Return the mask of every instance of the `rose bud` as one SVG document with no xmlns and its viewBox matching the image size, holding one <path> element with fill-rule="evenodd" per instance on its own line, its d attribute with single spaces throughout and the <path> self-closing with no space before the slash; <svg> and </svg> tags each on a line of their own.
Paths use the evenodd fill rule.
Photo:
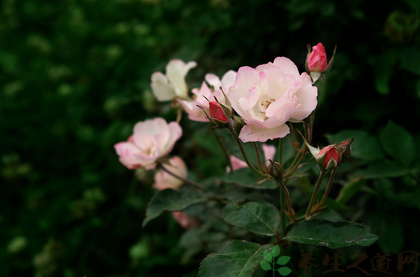
<svg viewBox="0 0 420 277">
<path fill-rule="evenodd" d="M 219 123 L 227 123 L 228 121 L 228 117 L 227 117 L 223 108 L 218 102 L 214 101 L 210 101 L 209 104 L 209 111 L 211 119 L 216 121 Z"/>
<path fill-rule="evenodd" d="M 328 170 L 337 168 L 341 161 L 341 154 L 338 150 L 335 145 L 330 145 L 321 149 L 316 159 L 317 163 L 323 171 L 324 170 Z"/>
<path fill-rule="evenodd" d="M 353 143 L 354 137 L 351 138 L 346 140 L 345 140 L 339 144 L 337 146 L 338 151 L 341 153 L 342 159 L 340 163 L 340 164 L 342 163 L 350 157 L 352 151 L 351 146 L 352 141 Z"/>
<path fill-rule="evenodd" d="M 268 172 L 276 181 L 281 182 L 281 181 L 283 178 L 283 168 L 281 164 L 272 160 L 273 159 L 269 159 L 268 161 L 272 164 L 269 167 Z"/>
<path fill-rule="evenodd" d="M 308 45 L 308 53 L 306 61 L 306 68 L 309 73 L 314 83 L 320 78 L 323 73 L 325 73 L 331 68 L 333 59 L 334 59 L 336 48 L 334 50 L 333 56 L 330 61 L 331 62 L 327 63 L 327 58 L 326 54 L 325 49 L 322 43 L 318 43 L 317 45 L 312 47 L 312 52 L 310 49 L 310 45 Z"/>
<path fill-rule="evenodd" d="M 335 169 L 341 162 L 342 157 L 336 146 L 337 145 L 330 145 L 323 148 L 321 150 L 317 148 L 310 146 L 305 140 L 305 142 L 314 158 L 315 158 L 318 165 L 322 171 L 326 171 L 331 169 Z"/>
</svg>

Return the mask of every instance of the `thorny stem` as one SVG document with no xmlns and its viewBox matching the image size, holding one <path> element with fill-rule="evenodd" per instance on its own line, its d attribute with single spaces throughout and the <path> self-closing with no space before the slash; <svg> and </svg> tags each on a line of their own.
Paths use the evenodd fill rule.
<svg viewBox="0 0 420 277">
<path fill-rule="evenodd" d="M 332 186 L 333 181 L 337 168 L 336 168 L 331 171 L 331 174 L 327 188 L 321 201 L 321 202 L 318 207 L 322 207 L 327 197 Z"/>
<path fill-rule="evenodd" d="M 214 130 L 214 128 L 210 128 L 216 139 L 220 147 L 225 158 L 227 163 L 231 170 L 233 169 L 232 166 L 230 158 L 230 155 L 224 143 L 222 138 L 218 135 L 216 133 Z"/>
<path fill-rule="evenodd" d="M 298 153 L 295 157 L 285 176 L 285 178 L 289 177 L 298 167 L 303 160 L 306 154 L 307 148 L 305 143 L 303 143 Z M 314 111 L 310 116 L 310 121 L 311 122 L 307 123 L 304 122 L 304 128 L 305 130 L 306 140 L 309 144 L 310 143 L 312 138 L 312 131 L 314 116 Z M 304 137 L 303 137 L 302 135 L 303 139 L 305 139 Z"/>
<path fill-rule="evenodd" d="M 306 212 L 305 217 L 307 220 L 309 219 L 311 210 L 314 203 L 319 189 L 323 179 L 327 171 L 321 170 L 319 177 L 316 184 L 313 192 L 312 195 L 311 199 Z"/>
<path fill-rule="evenodd" d="M 283 148 L 283 138 L 279 138 L 278 154 L 278 161 L 281 165 L 282 164 L 282 160 Z"/>
<path fill-rule="evenodd" d="M 290 199 L 290 195 L 286 186 L 285 185 L 284 180 L 282 180 L 281 185 L 283 189 L 284 193 L 284 194 L 286 197 L 286 201 L 288 208 L 288 212 L 289 212 L 292 217 L 293 215 L 293 220 L 295 220 L 296 219 L 294 215 L 292 214 L 293 212 L 293 208 L 292 210 Z"/>
<path fill-rule="evenodd" d="M 285 205 L 284 192 L 282 191 L 280 183 L 277 183 L 279 189 L 280 205 L 280 216 L 281 228 L 282 232 L 285 230 L 286 226 L 286 216 L 284 211 Z"/>
<path fill-rule="evenodd" d="M 206 190 L 206 188 L 199 184 L 190 180 L 184 178 L 175 174 L 163 166 L 163 164 L 159 163 L 158 162 L 157 166 L 160 170 L 161 169 L 169 174 L 174 177 L 184 182 L 184 183 L 192 185 L 199 188 L 203 190 Z"/>
<path fill-rule="evenodd" d="M 289 177 L 298 167 L 304 158 L 306 154 L 306 146 L 304 143 L 295 158 L 290 168 L 286 174 L 285 173 L 285 178 Z M 298 161 L 296 162 L 295 162 L 298 157 L 299 157 Z"/>
<path fill-rule="evenodd" d="M 296 143 L 297 141 L 296 132 L 294 126 L 295 125 L 291 122 L 289 122 L 289 128 L 290 128 L 293 141 L 293 143 Z"/>
<path fill-rule="evenodd" d="M 257 143 L 255 142 L 253 142 L 254 147 L 256 154 L 258 162 L 258 164 L 260 171 L 264 173 L 265 172 L 264 168 L 261 163 L 260 156 Z"/>
<path fill-rule="evenodd" d="M 269 177 L 265 174 L 264 174 L 254 167 L 250 162 L 244 150 L 241 142 L 236 132 L 233 127 L 233 120 L 231 119 L 229 119 L 229 121 L 227 125 L 229 130 L 234 138 L 241 152 L 243 157 L 249 168 L 250 168 L 256 173 L 260 176 L 265 178 Z"/>
</svg>

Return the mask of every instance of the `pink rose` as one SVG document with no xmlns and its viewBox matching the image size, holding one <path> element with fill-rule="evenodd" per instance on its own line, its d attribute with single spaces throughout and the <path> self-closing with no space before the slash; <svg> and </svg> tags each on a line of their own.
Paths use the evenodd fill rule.
<svg viewBox="0 0 420 277">
<path fill-rule="evenodd" d="M 157 159 L 166 155 L 173 149 L 175 143 L 182 135 L 182 130 L 180 126 L 177 122 L 172 122 L 168 124 L 162 117 L 139 122 L 134 126 L 133 135 L 129 138 L 127 142 L 121 142 L 114 145 L 114 147 L 119 157 L 120 162 L 129 169 L 133 169 L 141 167 L 145 167 L 147 169 L 151 169 L 155 167 Z"/>
<path fill-rule="evenodd" d="M 197 219 L 190 217 L 184 213 L 180 212 L 172 212 L 172 214 L 175 220 L 185 229 L 189 229 L 191 228 L 199 225 L 199 223 Z"/>
<path fill-rule="evenodd" d="M 327 59 L 325 49 L 322 43 L 318 43 L 318 45 L 312 47 L 313 51 L 307 55 L 307 64 L 309 71 L 314 72 L 323 72 L 327 67 Z"/>
<path fill-rule="evenodd" d="M 188 114 L 189 119 L 196 121 L 205 122 L 209 121 L 205 114 L 201 108 L 197 107 L 197 105 L 201 107 L 209 114 L 209 102 L 205 98 L 205 97 L 210 101 L 214 101 L 216 97 L 220 103 L 225 104 L 225 98 L 222 92 L 219 88 L 222 87 L 226 93 L 234 83 L 236 75 L 236 71 L 230 70 L 224 74 L 221 81 L 216 75 L 212 74 L 206 74 L 205 79 L 210 86 L 210 88 L 204 81 L 200 89 L 196 88 L 192 90 L 193 96 L 193 100 L 182 100 L 178 99 L 178 102 L 180 102 L 184 109 Z"/>
<path fill-rule="evenodd" d="M 235 84 L 230 90 L 227 96 L 234 110 L 243 118 L 247 125 L 242 128 L 239 137 L 243 142 L 256 141 L 264 142 L 270 139 L 281 138 L 286 136 L 290 132 L 289 128 L 286 124 L 287 121 L 297 122 L 302 120 L 309 116 L 316 107 L 317 103 L 317 88 L 313 86 L 310 76 L 306 73 L 300 74 L 295 64 L 287 58 L 283 57 L 278 57 L 271 63 L 261 65 L 254 69 L 246 66 L 239 69 L 236 77 Z"/>
<path fill-rule="evenodd" d="M 162 190 L 168 188 L 174 189 L 178 189 L 184 182 L 174 177 L 161 169 L 155 173 L 154 179 L 155 181 L 153 187 L 159 190 Z M 188 173 L 187 168 L 183 160 L 179 156 L 175 156 L 169 159 L 170 165 L 164 164 L 164 167 L 174 174 L 183 178 L 186 178 Z"/>
<path fill-rule="evenodd" d="M 187 85 L 185 81 L 185 77 L 190 69 L 196 67 L 196 62 L 191 61 L 186 64 L 183 61 L 175 59 L 170 61 L 166 67 L 166 76 L 160 72 L 156 72 L 152 74 L 151 81 L 151 86 L 154 94 L 159 101 L 169 101 L 176 97 L 179 98 L 184 99 L 188 97 L 188 92 Z"/>
</svg>

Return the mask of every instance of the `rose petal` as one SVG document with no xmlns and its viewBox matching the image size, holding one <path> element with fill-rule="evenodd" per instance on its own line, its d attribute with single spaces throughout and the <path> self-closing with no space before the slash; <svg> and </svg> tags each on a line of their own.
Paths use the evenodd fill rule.
<svg viewBox="0 0 420 277">
<path fill-rule="evenodd" d="M 261 128 L 251 125 L 245 125 L 242 129 L 240 133 L 239 137 L 243 142 L 256 141 L 265 142 L 269 139 L 273 140 L 273 139 L 285 137 L 290 131 L 288 126 L 284 124 L 274 128 Z"/>
<path fill-rule="evenodd" d="M 151 84 L 152 90 L 154 94 L 158 101 L 167 101 L 172 100 L 175 95 L 175 91 L 174 87 L 170 84 L 169 85 L 168 80 L 166 76 L 160 72 L 156 72 L 152 75 L 151 79 L 152 83 Z"/>
</svg>

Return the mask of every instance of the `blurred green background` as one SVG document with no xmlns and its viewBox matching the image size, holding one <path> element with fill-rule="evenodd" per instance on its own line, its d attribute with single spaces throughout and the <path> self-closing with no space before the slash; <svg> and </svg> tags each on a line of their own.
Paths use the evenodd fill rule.
<svg viewBox="0 0 420 277">
<path fill-rule="evenodd" d="M 396 200 L 386 193 L 378 193 L 368 197 L 356 197 L 352 205 L 359 208 L 359 221 L 368 223 L 370 214 L 385 213 L 395 227 L 390 238 L 403 237 L 396 247 L 379 246 L 395 255 L 402 250 L 420 250 L 417 227 L 407 213 L 419 213 L 420 192 L 418 186 L 420 135 L 419 125 L 420 105 L 420 2 L 416 0 L 393 1 L 331 0 L 292 0 L 288 1 L 240 0 L 65 0 L 61 1 L 3 0 L 0 4 L 0 164 L 0 276 L 163 276 L 169 271 L 175 276 L 196 276 L 200 260 L 208 253 L 202 253 L 190 259 L 182 259 L 183 248 L 177 243 L 184 230 L 167 213 L 142 230 L 141 223 L 152 194 L 153 172 L 137 172 L 137 177 L 119 163 L 112 145 L 128 138 L 135 122 L 160 115 L 171 121 L 176 118 L 168 103 L 157 103 L 150 90 L 150 75 L 156 71 L 163 71 L 168 61 L 174 58 L 197 61 L 198 66 L 189 73 L 186 80 L 194 87 L 198 87 L 208 71 L 220 75 L 230 69 L 236 70 L 243 65 L 254 66 L 271 61 L 278 56 L 285 56 L 294 61 L 303 73 L 308 44 L 324 43 L 329 58 L 337 44 L 337 52 L 333 67 L 325 82 L 320 82 L 319 103 L 315 125 L 314 142 L 320 146 L 328 143 L 324 133 L 335 134 L 345 129 L 364 131 L 378 138 L 390 120 L 408 133 L 415 145 L 413 162 L 405 165 L 410 172 L 367 181 L 365 186 L 382 191 L 382 183 L 410 195 L 410 202 L 404 198 Z M 190 123 L 184 115 L 185 134 L 174 150 L 174 154 L 190 153 L 187 163 L 193 168 L 202 153 L 208 158 L 200 168 L 202 176 L 211 175 L 211 167 L 219 163 L 216 173 L 223 174 L 225 166 L 220 154 L 213 154 L 199 145 L 190 134 L 196 128 L 203 128 L 201 124 Z M 371 226 L 376 233 L 389 229 L 380 222 Z"/>
</svg>

